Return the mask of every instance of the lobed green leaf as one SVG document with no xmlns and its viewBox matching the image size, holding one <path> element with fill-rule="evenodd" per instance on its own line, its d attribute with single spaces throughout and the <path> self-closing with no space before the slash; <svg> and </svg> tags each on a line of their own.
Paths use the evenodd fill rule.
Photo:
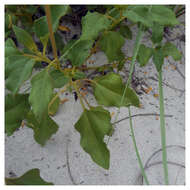
<svg viewBox="0 0 190 190">
<path fill-rule="evenodd" d="M 122 46 L 124 45 L 125 41 L 124 37 L 118 32 L 108 31 L 110 32 L 108 32 L 102 36 L 99 42 L 100 47 L 102 51 L 104 51 L 110 63 L 111 62 L 116 61 L 120 61 L 124 59 L 125 57 L 122 51 L 121 50 Z"/>
<path fill-rule="evenodd" d="M 110 27 L 111 21 L 104 15 L 96 12 L 90 13 L 92 12 L 88 12 L 82 19 L 82 34 L 80 39 L 83 40 L 95 40 L 101 31 L 108 29 L 109 25 Z"/>
<path fill-rule="evenodd" d="M 94 87 L 93 85 L 94 91 L 94 95 L 98 103 L 98 104 L 106 106 L 114 106 L 118 107 L 123 106 L 128 106 L 133 105 L 139 107 L 139 100 L 136 94 L 133 89 L 129 88 L 127 88 L 124 99 L 123 103 L 121 105 L 121 100 L 124 92 L 125 86 L 123 83 L 121 78 L 120 75 L 113 73 L 112 73 L 107 74 L 107 75 L 96 78 L 95 81 L 96 81 Z"/>
<path fill-rule="evenodd" d="M 34 133 L 34 138 L 36 141 L 38 143 L 43 146 L 44 146 L 47 141 L 52 135 L 56 133 L 58 129 L 58 125 L 54 122 L 48 114 L 44 114 L 40 121 L 38 119 L 31 110 L 27 115 L 26 119 L 27 121 L 27 125 L 28 127 L 33 129 Z"/>
<path fill-rule="evenodd" d="M 6 185 L 53 185 L 53 183 L 47 182 L 43 180 L 40 176 L 40 170 L 38 169 L 32 169 L 28 171 L 20 177 L 16 178 L 5 178 L 5 181 Z"/>
<path fill-rule="evenodd" d="M 105 110 L 101 107 L 93 107 L 89 110 L 85 110 L 75 125 L 76 130 L 80 133 L 81 137 L 80 143 L 84 150 L 91 156 L 92 160 L 100 166 L 106 169 L 109 169 L 110 159 L 110 153 L 103 140 L 105 135 L 109 135 L 112 130 L 112 126 L 110 122 L 111 120 L 110 113 L 106 110 Z"/>
</svg>

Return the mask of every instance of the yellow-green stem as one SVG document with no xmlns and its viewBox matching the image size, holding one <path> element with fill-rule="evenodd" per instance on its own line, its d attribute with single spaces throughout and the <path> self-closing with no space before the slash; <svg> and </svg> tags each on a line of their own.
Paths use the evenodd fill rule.
<svg viewBox="0 0 190 190">
<path fill-rule="evenodd" d="M 54 58 L 57 60 L 58 70 L 60 67 L 60 63 L 58 59 L 57 52 L 56 44 L 55 41 L 53 29 L 52 27 L 51 14 L 50 6 L 49 5 L 45 5 L 45 10 L 47 19 L 48 27 L 50 35 L 50 39 L 52 46 Z"/>
</svg>

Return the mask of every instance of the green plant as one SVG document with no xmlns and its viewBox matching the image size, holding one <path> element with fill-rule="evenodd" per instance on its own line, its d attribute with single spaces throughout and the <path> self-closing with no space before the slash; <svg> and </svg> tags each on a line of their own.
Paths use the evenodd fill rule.
<svg viewBox="0 0 190 190">
<path fill-rule="evenodd" d="M 160 110 L 161 118 L 161 131 L 163 154 L 163 162 L 165 178 L 165 183 L 168 184 L 168 177 L 166 151 L 163 97 L 162 82 L 162 66 L 164 61 L 164 57 L 171 55 L 175 60 L 179 60 L 181 55 L 173 44 L 169 43 L 162 43 L 164 27 L 173 26 L 179 24 L 174 11 L 170 7 L 162 5 L 154 5 L 106 6 L 98 11 L 88 12 L 82 18 L 82 33 L 79 39 L 70 41 L 66 44 L 59 44 L 56 41 L 59 35 L 56 30 L 70 30 L 66 27 L 60 25 L 60 19 L 67 15 L 72 14 L 72 8 L 67 5 L 24 6 L 6 5 L 5 21 L 6 34 L 5 51 L 5 71 L 6 87 L 9 91 L 5 98 L 5 131 L 8 136 L 12 135 L 21 125 L 22 121 L 25 120 L 27 126 L 31 128 L 34 132 L 34 140 L 43 146 L 50 137 L 58 131 L 58 126 L 51 117 L 56 114 L 61 102 L 59 95 L 66 91 L 75 92 L 80 101 L 83 111 L 81 116 L 75 125 L 75 129 L 80 133 L 81 137 L 80 143 L 82 147 L 91 157 L 94 162 L 105 169 L 109 169 L 110 161 L 110 153 L 104 141 L 105 136 L 111 136 L 113 130 L 110 113 L 102 106 L 114 106 L 119 108 L 125 105 L 129 110 L 129 115 L 131 118 L 130 106 L 140 107 L 140 101 L 134 90 L 130 86 L 135 60 L 139 62 L 140 66 L 145 66 L 153 55 L 153 60 L 159 75 Z M 121 49 L 125 42 L 125 38 L 132 39 L 132 33 L 129 26 L 123 24 L 125 19 L 129 20 L 134 24 L 138 24 L 139 30 L 134 49 L 134 53 L 132 57 L 125 57 Z M 87 67 L 85 63 L 88 58 L 96 51 L 98 47 L 105 53 L 108 59 L 109 63 L 99 67 Z M 95 99 L 99 105 L 96 108 L 90 105 L 81 90 L 88 84 L 92 87 Z M 126 59 L 131 60 L 130 74 L 126 84 L 124 84 L 120 75 L 115 73 L 114 68 L 118 72 L 122 69 Z M 149 183 L 143 168 L 136 142 L 132 124 L 132 120 L 130 117 L 130 127 L 133 141 L 139 164 L 143 175 L 147 184 Z M 142 34 L 151 28 L 152 36 L 153 47 L 150 48 L 140 43 Z M 24 81 L 28 80 L 32 75 L 30 93 L 20 93 L 20 89 Z M 33 68 L 45 62 L 47 66 L 33 76 L 32 74 Z M 46 14 L 36 19 L 31 20 L 39 7 Z M 87 78 L 86 70 L 94 70 L 99 74 L 94 78 Z M 21 49 L 17 47 L 11 37 L 16 35 L 16 40 L 25 47 Z M 47 50 L 51 45 L 54 58 L 50 59 L 48 56 Z M 38 45 L 33 39 L 34 33 L 42 45 L 42 49 L 39 49 Z M 21 18 L 22 28 L 17 26 L 17 21 Z M 65 65 L 68 59 L 71 63 L 71 69 Z M 96 6 L 92 8 L 88 6 L 89 10 L 99 9 Z M 55 87 L 60 89 L 56 94 L 54 91 Z M 8 178 L 6 184 L 13 183 Z M 107 75 L 100 75 L 107 71 Z M 58 51 L 62 53 L 58 57 Z"/>
</svg>

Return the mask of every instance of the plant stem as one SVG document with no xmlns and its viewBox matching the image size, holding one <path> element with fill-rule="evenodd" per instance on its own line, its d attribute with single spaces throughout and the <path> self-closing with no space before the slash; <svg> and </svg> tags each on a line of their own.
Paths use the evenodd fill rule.
<svg viewBox="0 0 190 190">
<path fill-rule="evenodd" d="M 137 157 L 141 171 L 142 175 L 144 178 L 147 185 L 149 185 L 149 182 L 145 173 L 145 171 L 142 163 L 138 149 L 136 143 L 135 136 L 132 124 L 132 120 L 130 107 L 128 107 L 129 116 L 130 124 L 131 135 L 133 142 Z"/>
<path fill-rule="evenodd" d="M 60 63 L 58 59 L 57 52 L 57 50 L 55 40 L 52 26 L 51 17 L 51 12 L 50 7 L 49 5 L 45 5 L 45 10 L 47 19 L 48 27 L 50 35 L 50 38 L 52 46 L 54 57 L 57 61 L 58 69 L 60 68 Z"/>
<path fill-rule="evenodd" d="M 164 173 L 165 184 L 167 185 L 169 184 L 168 175 L 167 157 L 166 144 L 166 134 L 165 125 L 164 108 L 164 99 L 163 95 L 162 80 L 162 70 L 160 70 L 159 73 L 159 94 L 160 110 L 160 124 L 161 136 L 162 152 L 162 158 Z"/>
<path fill-rule="evenodd" d="M 130 68 L 129 77 L 125 86 L 125 88 L 122 96 L 120 105 L 124 104 L 123 103 L 127 88 L 129 87 L 131 82 L 133 70 L 134 70 L 135 61 L 139 50 L 141 38 L 142 38 L 143 31 L 142 29 L 142 25 L 140 25 L 136 39 L 134 49 L 132 60 L 130 66 Z M 130 107 L 128 109 L 129 113 L 130 123 L 130 126 L 131 134 L 134 146 L 138 161 L 141 171 L 142 175 L 144 178 L 147 185 L 149 185 L 149 183 L 144 169 L 143 166 L 138 149 L 136 143 L 135 137 L 132 124 L 132 121 Z M 116 119 L 114 120 L 117 120 L 118 114 L 119 116 L 120 108 L 122 106 L 120 106 L 116 116 Z M 107 144 L 109 142 L 109 138 L 108 140 Z"/>
</svg>

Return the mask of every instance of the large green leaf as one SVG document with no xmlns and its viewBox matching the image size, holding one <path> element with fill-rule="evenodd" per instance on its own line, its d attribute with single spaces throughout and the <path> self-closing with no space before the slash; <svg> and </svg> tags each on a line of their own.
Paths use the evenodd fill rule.
<svg viewBox="0 0 190 190">
<path fill-rule="evenodd" d="M 153 53 L 153 49 L 145 46 L 144 44 L 141 44 L 139 49 L 137 57 L 137 61 L 138 61 L 141 67 L 146 65 L 151 57 Z"/>
<path fill-rule="evenodd" d="M 164 56 L 172 56 L 175 61 L 180 60 L 182 55 L 176 47 L 175 45 L 169 42 L 168 42 L 164 44 L 163 48 Z"/>
<path fill-rule="evenodd" d="M 9 56 L 7 65 L 6 66 L 6 76 L 7 74 L 6 85 L 7 89 L 11 90 L 13 94 L 16 94 L 18 91 L 20 87 L 23 83 L 25 81 L 31 76 L 32 70 L 35 63 L 35 60 L 33 59 L 27 58 L 21 55 L 12 55 L 14 56 Z"/>
<path fill-rule="evenodd" d="M 101 32 L 106 29 L 110 26 L 111 22 L 105 15 L 96 12 L 90 13 L 92 12 L 88 12 L 82 19 L 82 31 L 81 40 L 90 40 L 94 39 L 95 40 L 99 34 Z"/>
<path fill-rule="evenodd" d="M 5 181 L 6 185 L 53 185 L 53 183 L 47 182 L 43 180 L 40 176 L 40 170 L 36 168 L 37 169 L 32 169 L 28 171 L 20 177 L 16 178 L 5 178 Z"/>
<path fill-rule="evenodd" d="M 42 119 L 39 122 L 38 120 L 35 116 L 31 110 L 27 115 L 26 119 L 27 121 L 27 126 L 33 129 L 34 133 L 34 139 L 35 139 L 37 143 L 41 144 L 42 146 L 45 145 L 46 141 L 54 134 L 56 133 L 58 129 L 58 125 L 46 114 L 44 114 Z"/>
<path fill-rule="evenodd" d="M 126 10 L 123 14 L 125 17 L 126 15 L 128 19 L 135 23 L 140 22 L 146 26 L 148 27 L 152 27 L 154 22 L 156 22 L 162 25 L 167 26 L 172 26 L 180 23 L 177 20 L 174 12 L 166 6 L 164 5 L 133 5 L 128 7 L 130 8 Z"/>
<path fill-rule="evenodd" d="M 101 77 L 96 78 L 94 87 L 94 94 L 97 101 L 100 105 L 110 106 L 114 106 L 118 107 L 123 106 L 128 106 L 133 105 L 139 107 L 139 100 L 135 92 L 131 88 L 127 88 L 126 91 L 124 99 L 122 104 L 121 105 L 121 100 L 124 92 L 125 86 L 122 82 L 121 76 L 114 73 L 110 73 L 106 75 Z"/>
<path fill-rule="evenodd" d="M 48 105 L 53 95 L 53 87 L 52 80 L 47 70 L 43 70 L 34 76 L 31 81 L 31 86 L 32 86 L 29 98 L 29 101 L 32 107 L 33 113 L 34 111 L 35 116 L 41 120 L 43 117 L 45 113 L 45 116 L 48 112 Z"/>
<path fill-rule="evenodd" d="M 162 66 L 164 63 L 164 53 L 162 48 L 160 47 L 153 50 L 153 62 L 158 72 L 161 71 L 162 67 Z"/>
<path fill-rule="evenodd" d="M 65 15 L 70 11 L 70 6 L 68 5 L 52 5 L 50 6 L 51 14 L 51 20 L 54 33 L 57 30 L 59 23 L 60 18 Z M 48 26 L 47 21 L 47 20 L 46 16 L 42 16 L 44 17 L 40 17 L 40 18 L 35 20 L 34 24 L 35 30 L 35 34 L 36 32 L 37 37 L 41 38 L 44 37 L 49 34 Z"/>
<path fill-rule="evenodd" d="M 110 32 L 108 32 L 102 36 L 99 42 L 99 43 L 101 50 L 103 50 L 108 58 L 109 62 L 118 61 L 120 61 L 124 59 L 124 55 L 121 50 L 121 47 L 124 45 L 125 41 L 124 37 L 118 32 L 108 31 Z"/>
<path fill-rule="evenodd" d="M 163 36 L 164 26 L 157 23 L 154 23 L 152 29 L 152 38 L 151 39 L 153 43 L 160 43 L 162 40 Z"/>
<path fill-rule="evenodd" d="M 89 55 L 90 54 L 90 50 L 93 44 L 93 40 L 81 40 L 79 39 L 69 51 L 67 55 L 66 54 L 66 58 L 70 60 L 72 64 L 72 65 L 76 66 L 80 66 L 80 65 L 84 64 L 85 61 Z"/>
<path fill-rule="evenodd" d="M 25 118 L 25 117 L 30 108 L 30 106 L 28 102 L 28 95 L 24 95 L 18 94 L 14 96 L 10 94 L 8 94 L 5 98 L 5 131 L 9 137 L 11 135 L 16 131 L 14 130 L 18 129 L 21 125 L 22 120 Z"/>
<path fill-rule="evenodd" d="M 89 110 L 85 110 L 75 125 L 76 130 L 80 133 L 81 137 L 80 143 L 83 148 L 91 157 L 93 161 L 102 167 L 106 169 L 110 168 L 109 167 L 110 159 L 110 153 L 103 140 L 105 135 L 109 135 L 113 128 L 110 122 L 111 118 L 109 112 L 105 110 L 101 107 L 93 107 Z"/>
<path fill-rule="evenodd" d="M 30 34 L 24 30 L 14 25 L 13 28 L 15 34 L 18 41 L 22 44 L 27 48 L 32 51 L 37 51 L 37 47 Z"/>
<path fill-rule="evenodd" d="M 52 70 L 50 73 L 50 75 L 52 79 L 53 83 L 53 87 L 56 88 L 60 88 L 62 87 L 69 82 L 69 78 L 65 76 L 64 76 L 63 72 L 62 72 L 58 70 Z"/>
</svg>

